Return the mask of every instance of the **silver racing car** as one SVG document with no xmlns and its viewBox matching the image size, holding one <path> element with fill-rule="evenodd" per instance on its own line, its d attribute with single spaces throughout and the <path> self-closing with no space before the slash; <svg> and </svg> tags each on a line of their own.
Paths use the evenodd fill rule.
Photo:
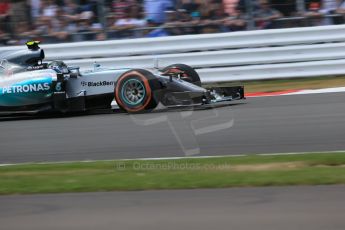
<svg viewBox="0 0 345 230">
<path fill-rule="evenodd" d="M 166 107 L 187 106 L 196 106 L 226 101 L 244 99 L 244 86 L 228 87 L 219 87 L 211 89 L 202 88 L 199 76 L 195 70 L 188 65 L 180 64 L 170 65 L 163 69 L 136 69 L 122 68 L 106 69 L 95 63 L 91 70 L 80 71 L 78 67 L 67 66 L 63 61 L 54 61 L 47 63 L 43 62 L 45 55 L 43 50 L 39 46 L 39 41 L 27 42 L 27 49 L 16 51 L 6 51 L 0 54 L 0 112 L 40 112 L 44 111 L 71 112 L 110 108 L 114 99 L 120 109 L 132 113 L 150 111 L 160 103 Z"/>
</svg>

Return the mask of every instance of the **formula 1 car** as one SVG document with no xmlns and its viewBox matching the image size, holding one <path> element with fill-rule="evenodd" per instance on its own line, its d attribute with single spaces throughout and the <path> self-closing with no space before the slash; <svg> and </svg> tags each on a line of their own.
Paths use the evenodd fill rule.
<svg viewBox="0 0 345 230">
<path fill-rule="evenodd" d="M 0 112 L 38 112 L 47 111 L 66 112 L 85 111 L 99 109 L 111 108 L 111 104 L 115 100 L 119 108 L 130 113 L 149 111 L 153 109 L 160 103 L 167 107 L 184 106 L 195 106 L 215 103 L 223 101 L 230 101 L 244 98 L 244 86 L 230 87 L 220 87 L 209 90 L 202 88 L 199 76 L 195 70 L 189 66 L 182 64 L 174 64 L 160 70 L 156 69 L 151 70 L 145 69 L 130 69 L 126 68 L 110 69 L 101 68 L 99 64 L 94 64 L 93 70 L 80 71 L 79 67 L 68 66 L 62 61 L 43 62 L 45 57 L 44 50 L 40 48 L 38 40 L 25 43 L 28 49 L 16 51 L 6 51 L 0 54 Z"/>
</svg>

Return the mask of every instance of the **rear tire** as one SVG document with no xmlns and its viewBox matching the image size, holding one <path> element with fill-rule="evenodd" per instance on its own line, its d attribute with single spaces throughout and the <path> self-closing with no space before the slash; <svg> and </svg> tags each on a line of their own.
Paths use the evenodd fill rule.
<svg viewBox="0 0 345 230">
<path fill-rule="evenodd" d="M 150 72 L 146 70 L 140 69 L 133 69 L 121 75 L 118 80 L 115 87 L 115 99 L 118 105 L 121 109 L 126 111 L 130 113 L 134 113 L 141 112 L 154 109 L 158 104 L 158 100 L 156 100 L 154 91 L 159 90 L 160 86 L 159 80 Z"/>
<path fill-rule="evenodd" d="M 184 72 L 181 77 L 181 79 L 194 84 L 198 86 L 201 86 L 201 82 L 200 78 L 198 74 L 192 67 L 185 64 L 174 64 L 166 67 L 162 70 L 163 75 L 171 73 L 182 72 L 180 71 Z"/>
</svg>

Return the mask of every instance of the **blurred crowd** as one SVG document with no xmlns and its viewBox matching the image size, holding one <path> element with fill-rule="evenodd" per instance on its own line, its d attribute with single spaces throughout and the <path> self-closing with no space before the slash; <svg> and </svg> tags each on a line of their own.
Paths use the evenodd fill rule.
<svg viewBox="0 0 345 230">
<path fill-rule="evenodd" d="M 4 45 L 11 45 L 22 44 L 28 40 L 40 40 L 46 43 L 65 42 L 147 37 L 224 32 L 238 31 L 250 29 L 268 29 L 286 27 L 338 24 L 343 23 L 343 16 L 345 12 L 345 0 L 216 0 L 20 0 L 14 1 L 0 0 L 0 43 Z M 298 8 L 298 2 L 302 2 L 302 7 Z"/>
</svg>

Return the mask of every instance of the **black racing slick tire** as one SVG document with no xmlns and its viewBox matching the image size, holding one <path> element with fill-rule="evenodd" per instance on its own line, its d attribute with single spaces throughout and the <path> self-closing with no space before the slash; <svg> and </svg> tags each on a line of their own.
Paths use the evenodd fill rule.
<svg viewBox="0 0 345 230">
<path fill-rule="evenodd" d="M 200 78 L 198 74 L 192 67 L 185 64 L 174 64 L 166 67 L 162 70 L 163 75 L 167 75 L 170 73 L 183 72 L 181 79 L 194 84 L 198 86 L 201 86 L 201 82 Z"/>
<path fill-rule="evenodd" d="M 130 113 L 136 113 L 154 109 L 158 105 L 158 101 L 155 96 L 155 91 L 160 89 L 160 83 L 158 79 L 150 72 L 146 70 L 140 69 L 133 69 L 122 74 L 118 79 L 115 88 L 115 99 L 118 105 L 121 109 L 126 111 Z"/>
</svg>

